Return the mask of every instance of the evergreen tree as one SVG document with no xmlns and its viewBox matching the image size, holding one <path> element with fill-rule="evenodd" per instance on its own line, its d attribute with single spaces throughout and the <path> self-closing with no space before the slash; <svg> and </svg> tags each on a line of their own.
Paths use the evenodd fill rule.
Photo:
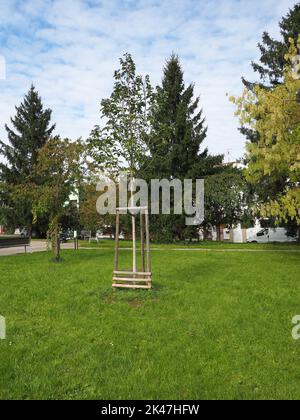
<svg viewBox="0 0 300 420">
<path fill-rule="evenodd" d="M 148 179 L 155 178 L 161 179 L 165 178 L 170 180 L 176 178 L 181 180 L 189 178 L 193 179 L 201 178 L 214 173 L 216 166 L 221 164 L 223 156 L 210 156 L 207 148 L 200 149 L 206 137 L 207 130 L 202 110 L 199 110 L 199 98 L 194 98 L 194 85 L 185 86 L 183 71 L 178 57 L 173 54 L 166 63 L 161 86 L 157 87 L 152 108 L 150 133 L 148 137 L 148 146 L 150 154 L 144 168 L 144 177 Z M 161 216 L 152 216 L 151 228 L 153 237 L 160 241 L 181 240 L 196 234 L 196 228 L 186 228 L 185 223 L 185 217 L 177 215 Z"/>
<path fill-rule="evenodd" d="M 276 40 L 271 37 L 268 32 L 264 32 L 262 38 L 262 42 L 258 44 L 261 55 L 258 63 L 252 62 L 253 70 L 258 73 L 262 82 L 268 86 L 271 86 L 279 84 L 283 82 L 285 62 L 285 56 L 289 50 L 290 44 L 289 40 L 293 39 L 294 43 L 298 41 L 298 37 L 300 33 L 300 3 L 298 2 L 279 23 L 281 36 L 281 40 Z M 254 84 L 244 81 L 246 86 L 250 87 Z"/>
<path fill-rule="evenodd" d="M 22 202 L 13 196 L 12 191 L 14 187 L 26 182 L 26 178 L 32 173 L 33 169 L 36 164 L 39 150 L 44 146 L 56 126 L 50 124 L 52 111 L 44 108 L 40 97 L 33 84 L 20 106 L 16 107 L 16 115 L 11 120 L 13 128 L 5 125 L 8 138 L 8 145 L 0 140 L 0 155 L 5 159 L 0 165 L 1 199 L 2 205 L 6 210 L 6 222 L 14 228 L 25 226 L 31 229 L 32 225 L 31 202 Z"/>
<path fill-rule="evenodd" d="M 267 88 L 283 83 L 285 60 L 285 56 L 289 50 L 290 44 L 289 40 L 292 39 L 297 42 L 300 31 L 300 3 L 298 2 L 279 23 L 281 38 L 280 40 L 276 40 L 271 37 L 268 32 L 264 32 L 262 38 L 262 42 L 257 45 L 260 51 L 260 58 L 258 63 L 252 62 L 252 66 L 255 72 L 259 74 L 259 81 L 255 82 L 246 81 L 243 77 L 243 83 L 248 90 L 253 90 L 257 84 L 262 87 Z M 256 143 L 259 141 L 259 134 L 254 130 L 244 126 L 240 128 L 241 133 L 251 142 Z"/>
<path fill-rule="evenodd" d="M 201 146 L 206 137 L 207 130 L 202 110 L 199 110 L 199 98 L 194 98 L 194 87 L 192 84 L 187 87 L 185 87 L 181 65 L 178 57 L 173 54 L 167 62 L 164 71 L 162 85 L 157 87 L 155 97 L 152 114 L 152 127 L 151 132 L 148 138 L 148 145 L 150 152 L 150 157 L 147 166 L 147 172 L 152 176 L 169 179 L 176 178 L 182 179 L 194 176 L 202 176 L 210 168 L 221 161 L 221 157 L 209 157 L 207 147 L 201 151 Z"/>
</svg>

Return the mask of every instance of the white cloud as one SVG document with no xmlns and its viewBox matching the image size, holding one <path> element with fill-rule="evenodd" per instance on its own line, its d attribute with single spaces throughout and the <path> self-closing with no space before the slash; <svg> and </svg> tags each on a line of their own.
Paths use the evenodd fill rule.
<svg viewBox="0 0 300 420">
<path fill-rule="evenodd" d="M 250 62 L 258 56 L 257 45 L 265 29 L 278 36 L 278 20 L 293 6 L 294 1 L 267 0 L 263 1 L 229 0 L 214 1 L 208 0 L 194 1 L 190 0 L 134 1 L 33 0 L 21 1 L 1 0 L 0 54 L 4 55 L 8 63 L 6 81 L 0 80 L 0 137 L 5 139 L 4 123 L 14 114 L 14 105 L 19 103 L 32 82 L 37 86 L 46 106 L 53 108 L 53 118 L 57 124 L 57 130 L 61 135 L 76 138 L 80 136 L 87 137 L 94 124 L 99 123 L 99 105 L 102 98 L 109 95 L 113 82 L 112 75 L 118 64 L 118 58 L 127 51 L 133 54 L 140 72 L 149 73 L 154 84 L 160 82 L 164 61 L 173 50 L 181 56 L 187 82 L 195 82 L 196 93 L 201 95 L 201 102 L 209 129 L 207 143 L 212 153 L 225 153 L 230 148 L 233 157 L 242 157 L 244 140 L 238 131 L 238 122 L 233 115 L 234 110 L 226 96 L 227 92 L 237 94 L 241 92 L 241 75 L 253 79 Z"/>
</svg>

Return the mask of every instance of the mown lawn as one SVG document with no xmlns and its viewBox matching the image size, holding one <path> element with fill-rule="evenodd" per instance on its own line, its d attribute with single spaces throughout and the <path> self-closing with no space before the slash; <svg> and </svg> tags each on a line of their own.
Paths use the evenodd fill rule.
<svg viewBox="0 0 300 420">
<path fill-rule="evenodd" d="M 229 250 L 241 249 L 257 251 L 258 250 L 277 251 L 284 250 L 295 251 L 300 252 L 300 245 L 298 242 L 282 243 L 263 243 L 259 244 L 253 243 L 236 243 L 228 242 L 206 241 L 187 242 L 176 242 L 173 244 L 160 244 L 152 243 L 152 249 L 208 249 L 223 250 L 231 249 Z M 105 248 L 114 249 L 114 240 L 110 239 L 104 239 L 97 242 L 92 242 L 79 240 L 79 246 L 86 248 Z M 119 243 L 120 247 L 123 248 L 132 247 L 132 242 L 127 240 L 121 240 Z"/>
<path fill-rule="evenodd" d="M 154 280 L 154 291 L 113 291 L 110 286 L 113 261 L 113 249 L 63 251 L 63 263 L 53 264 L 48 253 L 40 253 L 26 256 L 0 257 L 0 314 L 7 318 L 7 340 L 0 341 L 0 399 L 58 399 L 279 399 L 300 399 L 300 342 L 293 341 L 291 334 L 293 316 L 300 313 L 300 254 L 293 252 L 225 252 L 157 251 L 152 253 Z M 123 264 L 130 263 L 130 252 L 123 250 L 122 254 Z"/>
</svg>

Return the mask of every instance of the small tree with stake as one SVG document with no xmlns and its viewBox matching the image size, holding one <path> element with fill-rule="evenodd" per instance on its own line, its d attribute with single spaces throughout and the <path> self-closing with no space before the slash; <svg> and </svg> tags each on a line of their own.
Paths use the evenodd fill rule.
<svg viewBox="0 0 300 420">
<path fill-rule="evenodd" d="M 136 66 L 130 54 L 126 54 L 120 60 L 120 69 L 114 72 L 115 83 L 111 96 L 107 99 L 102 100 L 101 105 L 101 117 L 106 120 L 106 124 L 102 129 L 98 126 L 92 131 L 89 141 L 89 148 L 90 154 L 100 169 L 108 172 L 111 176 L 116 177 L 123 171 L 129 172 L 132 182 L 137 175 L 142 165 L 145 161 L 148 150 L 146 140 L 146 136 L 150 129 L 150 112 L 153 94 L 149 78 L 149 76 L 143 77 L 136 74 Z M 135 217 L 132 215 L 133 249 L 133 272 L 136 268 Z M 118 233 L 116 240 L 118 240 Z"/>
</svg>

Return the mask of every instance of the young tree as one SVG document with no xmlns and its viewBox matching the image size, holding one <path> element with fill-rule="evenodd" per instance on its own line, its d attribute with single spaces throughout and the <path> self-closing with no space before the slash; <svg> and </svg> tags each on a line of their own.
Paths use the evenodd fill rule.
<svg viewBox="0 0 300 420">
<path fill-rule="evenodd" d="M 248 180 L 254 184 L 260 183 L 265 186 L 278 183 L 283 187 L 279 190 L 265 188 L 265 194 L 260 207 L 262 215 L 276 218 L 277 223 L 293 223 L 300 226 L 300 189 L 299 185 L 300 177 L 300 105 L 299 101 L 300 83 L 300 76 L 295 65 L 297 54 L 300 47 L 300 37 L 297 47 L 291 38 L 291 47 L 289 52 L 286 56 L 286 64 L 283 84 L 278 85 L 271 89 L 267 90 L 257 85 L 252 92 L 246 89 L 242 97 L 232 100 L 238 105 L 237 114 L 240 118 L 241 123 L 258 132 L 260 140 L 256 143 L 247 142 L 247 156 L 249 163 L 247 174 Z"/>
<path fill-rule="evenodd" d="M 110 98 L 102 100 L 101 105 L 101 115 L 106 121 L 104 128 L 96 127 L 91 134 L 89 141 L 89 146 L 90 154 L 100 169 L 116 177 L 123 171 L 128 172 L 132 181 L 138 175 L 147 153 L 147 146 L 145 139 L 147 133 L 149 129 L 149 114 L 152 97 L 152 91 L 149 76 L 143 77 L 136 74 L 136 66 L 130 54 L 126 54 L 120 60 L 120 69 L 115 72 L 114 77 L 115 81 L 113 91 Z M 133 271 L 136 271 L 136 264 L 135 217 L 132 215 L 133 249 Z"/>
<path fill-rule="evenodd" d="M 6 210 L 6 215 L 7 223 L 15 228 L 18 227 L 27 227 L 31 233 L 32 225 L 32 202 L 26 200 L 22 202 L 20 196 L 16 201 L 12 200 L 12 191 L 15 187 L 24 183 L 27 178 L 32 172 L 36 164 L 39 151 L 46 143 L 56 126 L 50 124 L 52 111 L 49 109 L 44 109 L 41 99 L 34 87 L 32 86 L 20 106 L 16 108 L 16 116 L 11 119 L 13 128 L 5 126 L 8 137 L 8 145 L 0 140 L 0 154 L 4 158 L 4 162 L 0 162 L 0 179 L 2 195 L 1 196 L 2 204 Z M 39 175 L 33 181 L 39 183 Z"/>
<path fill-rule="evenodd" d="M 31 179 L 38 175 L 45 181 L 39 185 L 27 183 L 27 187 L 31 195 L 33 204 L 32 208 L 34 220 L 45 214 L 49 214 L 49 226 L 48 235 L 52 242 L 52 247 L 56 261 L 60 261 L 60 232 L 62 219 L 68 212 L 68 204 L 70 195 L 77 192 L 78 188 L 83 176 L 84 166 L 82 158 L 84 150 L 84 146 L 80 140 L 73 142 L 67 139 L 62 140 L 58 137 L 54 137 L 49 140 L 39 152 L 36 165 L 32 173 Z"/>
<path fill-rule="evenodd" d="M 131 55 L 127 53 L 120 60 L 120 69 L 114 72 L 114 77 L 115 81 L 113 91 L 110 97 L 101 101 L 101 119 L 105 119 L 105 124 L 102 128 L 97 125 L 92 132 L 89 139 L 89 152 L 99 169 L 117 175 L 122 171 L 128 171 L 132 176 L 136 176 L 145 158 L 147 151 L 147 146 L 144 138 L 149 130 L 149 114 L 152 97 L 152 91 L 149 76 L 143 77 L 136 74 L 136 67 Z"/>
</svg>

